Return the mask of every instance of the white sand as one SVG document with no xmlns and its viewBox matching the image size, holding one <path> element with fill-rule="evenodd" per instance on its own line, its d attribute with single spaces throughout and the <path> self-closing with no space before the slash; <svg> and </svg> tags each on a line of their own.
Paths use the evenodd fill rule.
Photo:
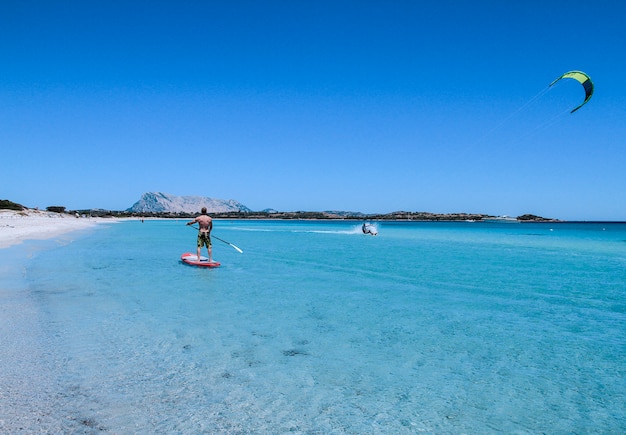
<svg viewBox="0 0 626 435">
<path fill-rule="evenodd" d="M 58 374 L 52 371 L 56 364 L 41 343 L 46 341 L 48 332 L 43 329 L 45 324 L 40 319 L 41 313 L 23 279 L 24 271 L 19 265 L 22 259 L 11 258 L 0 263 L 0 344 L 0 429 L 0 433 L 63 433 L 67 428 L 67 424 L 59 418 L 58 400 L 60 388 L 56 381 Z M 0 249 L 21 243 L 26 240 L 55 238 L 69 232 L 87 229 L 103 222 L 110 223 L 119 222 L 117 218 L 77 218 L 71 215 L 34 210 L 16 211 L 0 210 Z"/>
<path fill-rule="evenodd" d="M 68 232 L 84 229 L 98 224 L 102 222 L 113 222 L 117 219 L 111 219 L 82 217 L 78 218 L 68 214 L 64 214 L 35 210 L 14 211 L 8 210 L 0 210 L 0 248 L 6 248 L 13 245 L 18 244 L 26 240 L 39 240 L 52 238 Z"/>
</svg>

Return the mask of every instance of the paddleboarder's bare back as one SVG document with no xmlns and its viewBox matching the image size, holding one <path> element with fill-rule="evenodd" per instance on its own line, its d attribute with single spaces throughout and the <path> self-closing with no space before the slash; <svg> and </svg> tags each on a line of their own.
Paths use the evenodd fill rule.
<svg viewBox="0 0 626 435">
<path fill-rule="evenodd" d="M 201 252 L 201 248 L 205 246 L 207 247 L 208 255 L 209 262 L 212 262 L 212 245 L 210 235 L 213 226 L 212 223 L 212 218 L 206 214 L 207 212 L 206 207 L 203 207 L 201 211 L 202 214 L 186 224 L 191 225 L 195 223 L 199 223 L 199 231 L 197 241 L 197 253 L 198 261 L 200 261 Z"/>
</svg>

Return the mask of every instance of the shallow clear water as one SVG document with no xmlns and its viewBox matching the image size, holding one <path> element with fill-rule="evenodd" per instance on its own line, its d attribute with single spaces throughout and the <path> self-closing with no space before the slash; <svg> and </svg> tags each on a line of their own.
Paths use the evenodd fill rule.
<svg viewBox="0 0 626 435">
<path fill-rule="evenodd" d="M 155 433 L 397 433 L 620 433 L 626 429 L 626 224 L 599 224 L 381 223 L 378 237 L 364 236 L 357 222 L 277 221 L 216 221 L 214 234 L 242 248 L 244 255 L 214 239 L 214 258 L 223 263 L 219 269 L 203 269 L 182 265 L 180 253 L 194 251 L 195 233 L 180 221 L 131 221 L 100 228 L 67 244 L 48 243 L 46 249 L 34 251 L 8 293 L 29 308 L 38 325 L 28 333 L 28 346 L 37 349 L 31 356 L 29 383 L 39 385 L 21 393 L 20 406 L 38 409 L 39 420 L 21 422 L 26 429 L 70 432 Z"/>
</svg>

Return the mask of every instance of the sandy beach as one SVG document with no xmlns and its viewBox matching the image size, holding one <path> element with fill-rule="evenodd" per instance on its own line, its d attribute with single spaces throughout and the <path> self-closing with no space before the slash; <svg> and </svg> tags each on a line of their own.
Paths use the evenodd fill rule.
<svg viewBox="0 0 626 435">
<path fill-rule="evenodd" d="M 29 298 L 28 293 L 23 291 L 21 278 L 23 271 L 18 258 L 4 258 L 0 272 L 3 284 L 0 293 L 1 302 L 0 309 L 0 342 L 4 345 L 0 357 L 0 422 L 0 432 L 5 433 L 29 432 L 29 428 L 44 427 L 43 432 L 52 433 L 60 433 L 62 429 L 59 422 L 49 417 L 53 409 L 56 386 L 49 381 L 51 377 L 48 367 L 42 363 L 50 358 L 40 353 L 41 341 L 46 332 L 38 327 L 40 314 Z M 90 218 L 30 209 L 17 211 L 2 209 L 0 213 L 0 250 L 16 245 L 28 240 L 38 240 L 51 239 L 74 231 L 87 229 L 103 222 L 114 223 L 117 219 Z M 43 398 L 42 400 L 33 400 L 33 396 Z"/>
<path fill-rule="evenodd" d="M 39 240 L 52 238 L 68 232 L 84 229 L 98 224 L 104 221 L 109 222 L 115 221 L 117 219 L 105 219 L 101 218 L 77 217 L 70 215 L 38 210 L 29 210 L 24 211 L 0 210 L 0 249 L 15 245 L 27 240 Z"/>
</svg>

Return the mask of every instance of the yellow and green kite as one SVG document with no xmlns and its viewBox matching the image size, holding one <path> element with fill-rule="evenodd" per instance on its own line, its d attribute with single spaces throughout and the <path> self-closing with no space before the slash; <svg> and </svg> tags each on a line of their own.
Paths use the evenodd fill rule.
<svg viewBox="0 0 626 435">
<path fill-rule="evenodd" d="M 560 80 L 566 78 L 570 78 L 576 80 L 581 83 L 584 88 L 585 92 L 585 99 L 582 104 L 572 110 L 570 113 L 572 113 L 579 109 L 585 104 L 589 101 L 594 91 L 594 87 L 593 83 L 590 78 L 586 73 L 579 71 L 569 71 L 558 78 L 552 82 L 549 86 L 550 87 L 552 86 Z"/>
</svg>

